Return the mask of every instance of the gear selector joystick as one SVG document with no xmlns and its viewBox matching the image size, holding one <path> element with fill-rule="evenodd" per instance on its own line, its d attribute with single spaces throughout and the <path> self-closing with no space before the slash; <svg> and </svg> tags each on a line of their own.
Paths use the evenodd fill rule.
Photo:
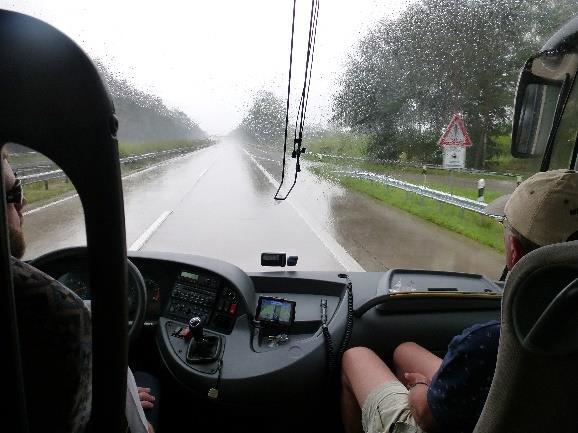
<svg viewBox="0 0 578 433">
<path fill-rule="evenodd" d="M 194 341 L 198 344 L 202 343 L 204 340 L 204 329 L 202 321 L 200 317 L 196 316 L 190 319 L 188 323 L 188 327 L 193 337 Z"/>
<path fill-rule="evenodd" d="M 201 318 L 196 315 L 189 320 L 188 325 L 189 330 L 193 337 L 189 342 L 187 353 L 187 361 L 190 363 L 209 363 L 218 359 L 221 349 L 221 338 L 216 335 L 206 335 L 205 337 L 203 322 Z"/>
</svg>

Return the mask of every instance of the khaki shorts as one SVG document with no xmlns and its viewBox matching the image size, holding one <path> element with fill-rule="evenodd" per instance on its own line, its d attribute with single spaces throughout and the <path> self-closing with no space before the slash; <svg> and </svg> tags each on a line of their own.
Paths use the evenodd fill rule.
<svg viewBox="0 0 578 433">
<path fill-rule="evenodd" d="M 362 410 L 362 422 L 364 433 L 426 433 L 418 427 L 410 411 L 408 403 L 408 390 L 399 382 L 395 381 L 391 381 L 383 384 L 371 392 L 364 403 Z"/>
</svg>

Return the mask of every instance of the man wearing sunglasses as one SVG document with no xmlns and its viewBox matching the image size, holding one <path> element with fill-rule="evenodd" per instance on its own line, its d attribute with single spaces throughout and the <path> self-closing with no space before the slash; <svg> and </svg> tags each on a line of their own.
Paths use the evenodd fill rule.
<svg viewBox="0 0 578 433">
<path fill-rule="evenodd" d="M 4 176 L 4 186 L 6 191 L 7 217 L 11 255 L 18 259 L 22 258 L 26 248 L 23 231 L 23 210 L 27 203 L 23 193 L 23 189 L 21 181 L 16 175 L 9 164 L 7 152 L 3 149 L 1 156 L 1 160 Z M 126 414 L 128 424 L 132 433 L 154 433 L 154 428 L 148 421 L 142 409 L 153 409 L 155 402 L 155 397 L 150 394 L 150 388 L 145 388 L 137 387 L 134 376 L 129 368 L 127 380 L 127 393 Z M 150 377 L 145 373 L 138 373 L 141 380 L 150 381 Z"/>
<path fill-rule="evenodd" d="M 362 347 L 351 348 L 344 353 L 342 361 L 342 412 L 344 427 L 347 432 L 387 433 L 392 432 L 420 433 L 437 431 L 466 432 L 473 431 L 485 403 L 493 377 L 496 363 L 500 330 L 499 321 L 474 325 L 452 339 L 443 360 L 416 343 L 402 343 L 394 352 L 391 370 L 372 350 Z M 507 269 L 511 270 L 524 255 L 541 246 L 578 239 L 578 173 L 571 170 L 556 170 L 536 174 L 520 184 L 512 194 L 488 206 L 487 213 L 504 217 L 504 237 Z"/>
</svg>

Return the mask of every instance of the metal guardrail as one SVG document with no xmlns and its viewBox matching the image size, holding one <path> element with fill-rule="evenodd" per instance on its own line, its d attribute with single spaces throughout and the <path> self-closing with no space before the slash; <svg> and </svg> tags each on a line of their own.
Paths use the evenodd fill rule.
<svg viewBox="0 0 578 433">
<path fill-rule="evenodd" d="M 333 173 L 345 175 L 361 179 L 365 179 L 379 182 L 383 184 L 410 192 L 461 208 L 462 209 L 471 211 L 494 218 L 500 221 L 504 218 L 501 216 L 489 214 L 485 211 L 487 204 L 482 202 L 422 186 L 399 180 L 390 176 L 359 170 L 335 170 Z"/>
<path fill-rule="evenodd" d="M 458 172 L 486 175 L 493 175 L 517 178 L 520 174 L 506 172 L 506 173 L 469 168 L 457 169 L 450 169 L 437 164 L 425 164 L 415 163 L 399 160 L 378 159 L 374 159 L 363 157 L 357 157 L 320 153 L 312 152 L 308 152 L 309 155 L 325 158 L 348 159 L 363 162 L 369 162 L 383 164 L 392 164 L 409 167 L 417 168 L 421 168 L 424 166 L 428 168 Z"/>
<path fill-rule="evenodd" d="M 66 177 L 63 171 L 59 169 L 30 174 L 29 175 L 19 176 L 19 178 L 24 185 Z M 156 158 L 161 156 L 173 154 L 183 154 L 189 152 L 191 148 L 178 148 L 155 152 L 151 152 L 144 154 L 132 156 L 120 159 L 121 164 L 131 163 L 146 159 Z M 26 167 L 25 170 L 31 171 L 37 167 L 47 167 L 45 164 L 33 167 Z M 23 169 L 21 168 L 16 171 L 20 171 Z"/>
</svg>

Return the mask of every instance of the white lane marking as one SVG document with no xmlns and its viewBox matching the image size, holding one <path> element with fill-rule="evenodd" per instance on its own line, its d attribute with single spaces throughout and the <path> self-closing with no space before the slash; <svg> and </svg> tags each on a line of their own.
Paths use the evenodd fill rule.
<svg viewBox="0 0 578 433">
<path fill-rule="evenodd" d="M 357 272 L 364 272 L 364 269 L 326 230 L 315 222 L 313 218 L 310 218 L 307 214 L 296 202 L 290 201 L 286 201 L 296 211 L 322 243 L 342 266 L 346 271 Z M 242 149 L 251 159 L 274 187 L 278 188 L 279 184 L 269 172 L 257 162 L 255 158 L 245 149 Z"/>
<path fill-rule="evenodd" d="M 270 158 L 257 156 L 256 155 L 252 155 L 253 157 L 258 159 L 267 161 L 277 163 L 275 164 L 281 165 L 281 162 L 279 160 L 275 160 Z"/>
<path fill-rule="evenodd" d="M 141 249 L 144 245 L 159 228 L 162 224 L 174 210 L 167 210 L 160 215 L 139 237 L 128 249 L 130 251 L 137 251 Z M 196 185 L 200 180 L 208 171 L 212 167 L 216 161 L 213 161 L 197 178 L 192 184 L 191 186 L 183 196 L 179 202 L 180 204 L 188 194 Z"/>
<path fill-rule="evenodd" d="M 136 251 L 140 250 L 143 246 L 173 211 L 171 210 L 167 210 L 160 215 L 141 235 L 129 248 L 129 251 Z"/>
<path fill-rule="evenodd" d="M 216 162 L 216 160 L 214 160 L 197 178 L 191 185 L 191 186 L 182 197 L 178 204 L 182 203 L 186 197 L 194 188 L 200 180 L 213 166 Z"/>
<path fill-rule="evenodd" d="M 200 150 L 186 154 L 177 156 L 166 160 L 159 163 L 155 165 L 139 170 L 138 170 L 123 177 L 122 178 L 123 180 L 126 179 L 142 174 L 151 170 L 155 169 L 173 162 L 178 159 L 181 159 L 187 156 L 189 156 L 198 152 L 204 149 L 200 149 Z"/>
<path fill-rule="evenodd" d="M 36 208 L 30 210 L 23 213 L 24 216 L 32 214 L 40 211 L 49 207 L 51 207 L 76 197 L 78 197 L 78 194 L 74 194 L 72 195 L 58 200 Z"/>
<path fill-rule="evenodd" d="M 122 177 L 122 180 L 124 180 L 132 177 L 160 167 L 181 158 L 192 155 L 207 149 L 208 148 L 204 148 L 184 155 L 180 155 L 176 157 L 163 161 L 158 164 L 134 172 Z M 72 195 L 52 202 L 47 204 L 30 210 L 23 213 L 24 216 L 29 215 L 59 204 L 79 196 L 76 193 Z"/>
</svg>

